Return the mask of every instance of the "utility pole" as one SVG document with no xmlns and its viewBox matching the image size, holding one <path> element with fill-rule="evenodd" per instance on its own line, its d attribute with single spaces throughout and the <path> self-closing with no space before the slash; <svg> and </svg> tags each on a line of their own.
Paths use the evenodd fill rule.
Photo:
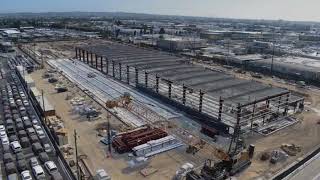
<svg viewBox="0 0 320 180">
<path fill-rule="evenodd" d="M 46 112 L 45 107 L 44 96 L 44 92 L 42 88 L 41 92 L 42 104 L 42 108 L 44 119 L 46 125 L 47 123 L 46 115 L 45 110 Z"/>
<path fill-rule="evenodd" d="M 78 165 L 78 155 L 77 140 L 77 133 L 75 128 L 74 130 L 74 136 L 75 146 L 76 156 L 76 160 L 77 174 L 77 179 L 80 180 L 79 163 Z"/>
<path fill-rule="evenodd" d="M 107 114 L 108 127 L 107 131 L 108 137 L 108 144 L 109 142 L 108 147 L 109 154 L 111 157 L 111 140 L 110 125 L 110 120 L 111 116 L 108 112 Z"/>
</svg>

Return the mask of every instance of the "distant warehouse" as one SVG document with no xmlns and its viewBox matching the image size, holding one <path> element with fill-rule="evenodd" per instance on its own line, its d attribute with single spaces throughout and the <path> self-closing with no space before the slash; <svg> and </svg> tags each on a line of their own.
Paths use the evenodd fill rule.
<svg viewBox="0 0 320 180">
<path fill-rule="evenodd" d="M 199 49 L 205 47 L 206 47 L 206 41 L 202 39 L 196 38 L 185 38 L 177 37 L 173 37 L 171 38 L 159 39 L 157 42 L 157 46 L 162 49 L 174 51 L 181 51 L 185 49 Z"/>
<path fill-rule="evenodd" d="M 287 56 L 289 57 L 280 57 L 274 58 L 273 63 L 273 74 L 277 75 L 291 79 L 302 80 L 319 84 L 320 80 L 320 61 L 313 59 L 309 58 L 297 57 Z M 265 57 L 258 55 L 246 55 L 244 56 L 236 56 L 233 58 L 229 58 L 228 62 L 237 66 L 244 67 L 251 70 L 262 72 L 270 72 L 272 64 L 272 57 Z"/>
</svg>

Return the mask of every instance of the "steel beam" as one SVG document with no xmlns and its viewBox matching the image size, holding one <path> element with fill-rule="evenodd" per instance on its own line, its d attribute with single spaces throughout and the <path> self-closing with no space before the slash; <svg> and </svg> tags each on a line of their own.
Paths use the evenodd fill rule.
<svg viewBox="0 0 320 180">
<path fill-rule="evenodd" d="M 214 92 L 227 89 L 235 87 L 247 86 L 249 84 L 253 82 L 249 81 L 241 81 L 243 82 L 239 81 L 241 82 L 235 82 L 235 83 L 224 86 L 216 87 L 212 88 L 207 90 L 207 92 Z"/>
</svg>

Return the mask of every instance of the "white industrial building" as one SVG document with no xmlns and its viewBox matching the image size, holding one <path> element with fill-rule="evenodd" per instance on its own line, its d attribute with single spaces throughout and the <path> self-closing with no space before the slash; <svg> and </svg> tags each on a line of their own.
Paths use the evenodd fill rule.
<svg viewBox="0 0 320 180">
<path fill-rule="evenodd" d="M 169 38 L 159 39 L 157 42 L 157 46 L 162 49 L 174 51 L 181 51 L 185 49 L 197 49 L 201 48 L 206 47 L 206 41 L 202 39 L 196 38 L 191 38 L 173 37 L 167 37 Z"/>
</svg>

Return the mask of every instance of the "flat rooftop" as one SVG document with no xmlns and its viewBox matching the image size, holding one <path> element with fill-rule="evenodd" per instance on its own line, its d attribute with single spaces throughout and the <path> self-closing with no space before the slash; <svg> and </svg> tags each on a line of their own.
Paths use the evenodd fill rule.
<svg viewBox="0 0 320 180">
<path fill-rule="evenodd" d="M 242 104 L 242 105 L 256 101 L 263 100 L 266 98 L 289 92 L 288 90 L 267 85 L 251 80 L 247 80 L 241 79 L 220 71 L 208 69 L 201 66 L 192 64 L 186 59 L 168 54 L 170 53 L 140 48 L 132 46 L 115 43 L 110 42 L 102 45 L 96 45 L 82 46 L 80 48 L 106 58 L 113 61 L 134 67 L 140 70 L 145 71 L 158 76 L 164 79 L 171 81 L 175 84 L 182 85 L 197 90 L 201 90 L 211 97 L 222 97 L 226 101 L 233 104 Z"/>
</svg>

